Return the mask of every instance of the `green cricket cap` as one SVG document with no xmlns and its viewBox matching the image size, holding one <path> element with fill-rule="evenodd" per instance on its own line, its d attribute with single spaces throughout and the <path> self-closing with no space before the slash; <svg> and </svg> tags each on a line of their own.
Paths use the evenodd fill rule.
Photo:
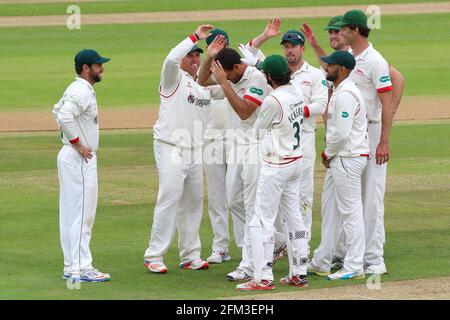
<svg viewBox="0 0 450 320">
<path fill-rule="evenodd" d="M 210 35 L 206 38 L 206 41 L 207 45 L 210 45 L 218 35 L 223 35 L 225 38 L 227 42 L 228 45 L 229 43 L 229 39 L 228 35 L 224 30 L 217 28 L 213 30 L 212 30 Z"/>
<path fill-rule="evenodd" d="M 347 51 L 338 51 L 340 50 L 333 52 L 331 55 L 319 58 L 323 61 L 328 64 L 334 64 L 343 66 L 350 70 L 354 69 L 356 63 L 355 59 L 353 55 Z"/>
<path fill-rule="evenodd" d="M 351 10 L 345 13 L 341 21 L 336 24 L 341 27 L 347 25 L 354 25 L 363 27 L 367 27 L 367 17 L 365 13 L 361 10 L 358 10 L 354 9 L 356 10 Z"/>
<path fill-rule="evenodd" d="M 342 20 L 343 16 L 339 15 L 332 17 L 328 23 L 328 25 L 323 29 L 326 30 L 337 30 L 339 31 L 341 27 L 339 26 L 339 22 Z"/>
<path fill-rule="evenodd" d="M 290 42 L 296 45 L 304 45 L 305 41 L 305 37 L 303 33 L 297 30 L 292 29 L 294 30 L 289 30 L 283 34 L 282 39 L 280 44 L 282 44 L 286 41 Z"/>
<path fill-rule="evenodd" d="M 75 65 L 80 66 L 87 64 L 91 65 L 92 64 L 102 64 L 107 62 L 111 60 L 110 59 L 105 57 L 100 56 L 100 54 L 96 51 L 92 49 L 84 49 L 79 52 L 76 55 L 74 59 L 75 63 Z"/>
<path fill-rule="evenodd" d="M 286 60 L 283 56 L 279 55 L 273 55 L 266 57 L 264 61 L 258 65 L 258 69 L 262 71 L 271 75 L 279 76 L 287 74 L 289 70 L 287 61 Z"/>
</svg>

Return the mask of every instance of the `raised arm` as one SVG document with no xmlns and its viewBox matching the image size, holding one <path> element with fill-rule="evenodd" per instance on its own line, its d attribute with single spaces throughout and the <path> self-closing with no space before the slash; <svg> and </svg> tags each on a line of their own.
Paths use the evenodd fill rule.
<svg viewBox="0 0 450 320">
<path fill-rule="evenodd" d="M 274 18 L 269 20 L 263 32 L 259 35 L 250 41 L 249 45 L 255 48 L 260 48 L 264 42 L 271 38 L 279 36 L 281 33 L 280 29 L 281 25 L 281 19 L 277 18 Z"/>
<path fill-rule="evenodd" d="M 327 54 L 323 48 L 320 45 L 311 27 L 305 22 L 302 27 L 301 30 L 304 34 L 306 39 L 313 49 L 318 60 L 323 69 L 324 68 L 326 67 L 326 63 L 321 60 L 320 57 L 327 56 Z"/>
<path fill-rule="evenodd" d="M 242 99 L 236 94 L 227 78 L 226 74 L 222 66 L 219 61 L 213 61 L 211 70 L 215 77 L 218 83 L 222 88 L 224 93 L 233 109 L 237 113 L 241 120 L 245 120 L 249 118 L 253 113 L 262 103 L 257 104 L 257 103 L 249 99 Z"/>
<path fill-rule="evenodd" d="M 202 25 L 197 28 L 195 32 L 185 39 L 174 48 L 170 51 L 164 63 L 161 73 L 161 90 L 165 91 L 170 89 L 176 86 L 179 79 L 180 71 L 181 73 L 180 66 L 181 60 L 185 57 L 195 44 L 200 40 L 204 40 L 210 33 L 209 31 L 213 29 L 213 26 L 209 25 Z"/>
<path fill-rule="evenodd" d="M 208 47 L 206 51 L 206 56 L 203 60 L 199 69 L 197 81 L 200 85 L 205 86 L 209 86 L 217 83 L 211 78 L 211 66 L 214 59 L 218 52 L 224 48 L 226 43 L 226 38 L 222 35 L 218 35 L 214 40 Z"/>
</svg>

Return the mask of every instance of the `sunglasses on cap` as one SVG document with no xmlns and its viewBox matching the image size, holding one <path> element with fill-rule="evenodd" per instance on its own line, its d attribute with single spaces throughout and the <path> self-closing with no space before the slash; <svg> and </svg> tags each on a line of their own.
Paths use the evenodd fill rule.
<svg viewBox="0 0 450 320">
<path fill-rule="evenodd" d="M 288 32 L 284 34 L 283 34 L 282 38 L 282 42 L 287 41 L 289 41 L 298 44 L 302 44 L 304 43 L 304 39 L 298 34 L 296 33 Z"/>
</svg>

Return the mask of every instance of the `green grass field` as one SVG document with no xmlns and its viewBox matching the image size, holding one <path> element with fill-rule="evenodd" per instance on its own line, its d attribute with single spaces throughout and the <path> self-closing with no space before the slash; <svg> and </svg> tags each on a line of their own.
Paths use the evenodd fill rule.
<svg viewBox="0 0 450 320">
<path fill-rule="evenodd" d="M 99 204 L 91 247 L 93 252 L 95 266 L 112 274 L 112 281 L 102 284 L 82 284 L 82 290 L 68 290 L 62 278 L 62 254 L 59 244 L 58 221 L 58 184 L 56 166 L 56 156 L 61 145 L 57 132 L 46 133 L 0 134 L 0 224 L 2 262 L 0 266 L 0 299 L 213 299 L 246 294 L 235 292 L 235 284 L 225 280 L 225 274 L 233 269 L 239 261 L 238 249 L 233 244 L 231 248 L 233 262 L 212 266 L 208 271 L 191 271 L 177 269 L 178 255 L 175 241 L 165 260 L 169 268 L 168 275 L 151 274 L 143 268 L 143 253 L 147 246 L 157 192 L 157 173 L 153 162 L 151 130 L 127 130 L 101 132 L 101 150 L 99 154 Z M 450 232 L 450 199 L 448 195 L 450 187 L 450 149 L 442 144 L 450 135 L 450 121 L 422 124 L 397 124 L 393 130 L 392 143 L 393 157 L 389 164 L 386 200 L 386 220 L 387 242 L 385 249 L 385 257 L 390 274 L 381 278 L 386 281 L 443 276 L 450 276 Z M 320 219 L 319 207 L 322 177 L 316 186 L 312 247 L 316 247 L 319 241 Z M 204 212 L 201 234 L 203 258 L 210 253 L 212 235 L 208 215 Z M 311 275 L 309 289 L 341 285 Z M 277 279 L 285 275 L 288 268 L 286 258 L 275 265 L 275 275 Z M 318 130 L 317 149 L 322 150 L 323 127 Z M 324 169 L 317 163 L 317 175 L 323 177 Z M 278 287 L 276 291 L 294 291 L 297 289 Z M 351 281 L 344 284 L 364 283 L 364 281 Z"/>
<path fill-rule="evenodd" d="M 0 253 L 0 299 L 215 299 L 246 294 L 235 292 L 235 284 L 225 280 L 225 274 L 237 266 L 241 256 L 233 242 L 230 249 L 233 259 L 231 263 L 213 266 L 207 271 L 178 270 L 178 252 L 175 242 L 164 260 L 171 271 L 166 275 L 151 274 L 143 268 L 143 253 L 147 247 L 158 185 L 156 168 L 153 155 L 151 130 L 113 130 L 101 132 L 101 148 L 99 154 L 99 204 L 91 247 L 96 267 L 112 274 L 112 281 L 102 284 L 82 284 L 82 290 L 68 290 L 61 277 L 63 257 L 59 242 L 58 215 L 58 181 L 55 158 L 61 146 L 58 132 L 20 133 L 0 133 Z M 211 23 L 229 32 L 232 48 L 260 33 L 266 24 L 265 20 L 213 22 L 206 18 L 202 22 L 113 25 L 83 25 L 81 30 L 69 30 L 64 27 L 28 27 L 0 28 L 1 49 L 0 100 L 0 113 L 14 111 L 50 111 L 74 76 L 73 57 L 81 48 L 94 48 L 113 60 L 105 66 L 104 81 L 95 86 L 101 110 L 130 110 L 144 107 L 156 109 L 159 103 L 158 86 L 162 63 L 169 50 L 202 23 Z M 450 149 L 447 142 L 450 132 L 450 120 L 422 123 L 396 123 L 392 132 L 392 159 L 389 164 L 386 200 L 386 232 L 385 258 L 390 273 L 381 279 L 387 281 L 450 276 L 450 197 Z M 369 40 L 406 78 L 405 96 L 450 96 L 450 60 L 445 57 L 450 50 L 450 14 L 433 14 L 382 16 L 382 29 L 373 31 Z M 329 0 L 279 1 L 233 1 L 191 0 L 189 10 L 264 7 L 362 4 L 374 1 Z M 82 13 L 135 12 L 185 10 L 185 1 L 120 1 L 81 3 Z M 43 15 L 65 15 L 68 3 L 44 4 L 0 4 L 0 16 Z M 325 171 L 318 161 L 314 214 L 312 249 L 320 242 L 320 192 Z M 308 21 L 323 44 L 327 46 L 326 33 L 322 29 L 329 19 L 284 19 L 282 30 L 297 28 L 304 21 Z M 211 249 L 212 233 L 208 215 L 204 210 L 201 232 L 203 258 L 207 258 Z M 311 275 L 309 289 L 360 283 L 365 281 L 333 283 Z M 281 52 L 278 40 L 272 39 L 263 47 L 266 54 Z M 275 265 L 276 280 L 284 276 L 288 268 L 286 258 Z M 318 129 L 317 150 L 322 150 L 323 126 Z M 314 65 L 318 65 L 311 49 L 307 48 L 306 59 Z M 384 0 L 376 3 L 426 2 L 418 0 Z M 277 286 L 277 292 L 297 290 Z"/>
<path fill-rule="evenodd" d="M 0 75 L 0 111 L 10 111 L 49 110 L 59 99 L 65 87 L 72 81 L 74 76 L 73 57 L 80 49 L 89 47 L 96 48 L 104 55 L 113 59 L 105 67 L 104 81 L 96 87 L 100 106 L 104 109 L 113 108 L 156 107 L 159 102 L 158 88 L 161 66 L 170 49 L 196 28 L 199 23 L 172 23 L 117 25 L 86 25 L 80 30 L 69 30 L 64 27 L 40 27 L 0 28 L 2 71 Z M 405 96 L 427 95 L 449 96 L 450 83 L 450 59 L 442 59 L 443 54 L 450 51 L 450 39 L 447 35 L 450 25 L 450 14 L 429 14 L 406 16 L 387 16 L 382 18 L 382 29 L 373 31 L 370 39 L 388 61 L 403 73 L 406 79 Z M 233 48 L 240 42 L 245 42 L 261 32 L 266 24 L 265 19 L 256 21 L 233 21 L 216 23 L 218 27 L 228 30 Z M 321 30 L 329 19 L 285 19 L 282 30 L 298 27 L 304 20 L 309 21 L 324 45 L 328 44 L 325 31 Z M 282 52 L 277 39 L 272 39 L 263 48 L 267 54 Z M 313 65 L 319 65 L 310 48 L 307 48 L 306 57 Z M 414 30 L 411 29 L 411 21 L 414 21 Z"/>
<path fill-rule="evenodd" d="M 188 2 L 185 0 L 164 0 L 160 1 L 138 0 L 113 0 L 109 1 L 102 1 L 82 3 L 78 3 L 82 13 L 90 14 L 97 13 L 145 12 L 168 11 L 202 10 L 250 8 L 294 7 L 301 6 L 345 5 L 359 4 L 373 4 L 375 1 L 365 0 L 356 1 L 352 0 L 304 0 L 300 1 L 292 0 L 264 0 L 260 1 L 244 0 L 219 1 L 205 0 L 192 0 Z M 34 4 L 0 4 L 0 16 L 20 16 L 43 15 L 62 15 L 66 14 L 67 7 L 72 3 L 46 3 Z M 432 2 L 423 0 L 383 0 L 375 2 L 378 4 L 385 3 L 401 3 Z M 433 2 L 443 2 L 446 0 L 438 0 Z"/>
</svg>

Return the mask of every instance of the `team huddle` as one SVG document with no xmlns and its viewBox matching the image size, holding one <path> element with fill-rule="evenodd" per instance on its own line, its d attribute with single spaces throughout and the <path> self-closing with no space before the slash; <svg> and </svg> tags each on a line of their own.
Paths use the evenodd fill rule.
<svg viewBox="0 0 450 320">
<path fill-rule="evenodd" d="M 180 262 L 179 268 L 205 271 L 211 264 L 231 262 L 229 223 L 230 212 L 235 243 L 241 250 L 240 263 L 226 275 L 227 280 L 239 282 L 237 290 L 274 290 L 273 264 L 283 255 L 287 255 L 289 269 L 279 283 L 299 287 L 308 286 L 307 274 L 315 274 L 332 280 L 361 279 L 367 274 L 387 274 L 384 258 L 384 197 L 392 120 L 402 96 L 403 78 L 368 41 L 367 17 L 361 10 L 352 10 L 341 16 L 333 17 L 326 27 L 332 52 L 329 56 L 318 42 L 311 28 L 305 23 L 300 30 L 281 31 L 281 19 L 270 19 L 263 32 L 248 42 L 232 50 L 227 32 L 209 25 L 202 25 L 170 51 L 162 67 L 159 91 L 161 101 L 158 119 L 153 129 L 154 153 L 159 176 L 159 186 L 148 248 L 144 254 L 144 265 L 151 273 L 168 273 L 164 260 L 177 230 Z M 101 80 L 104 62 L 110 61 L 93 50 L 82 50 L 75 58 L 77 77 L 54 108 L 53 113 L 60 127 L 63 146 L 58 156 L 58 170 L 60 182 L 60 229 L 64 260 L 63 278 L 83 282 L 101 282 L 109 280 L 110 275 L 93 268 L 89 245 L 97 202 L 97 172 L 95 152 L 98 146 L 97 103 L 93 85 Z M 316 150 L 316 118 L 322 116 L 327 134 L 320 155 L 327 170 L 321 198 L 321 243 L 315 251 L 310 250 Z M 204 261 L 201 257 L 200 225 L 202 219 L 204 175 L 207 183 L 208 211 L 214 236 L 211 255 Z M 265 55 L 261 48 L 268 39 L 281 36 L 282 55 Z M 321 67 L 316 68 L 303 59 L 307 41 L 313 49 Z M 196 43 L 206 40 L 205 53 Z"/>
</svg>

